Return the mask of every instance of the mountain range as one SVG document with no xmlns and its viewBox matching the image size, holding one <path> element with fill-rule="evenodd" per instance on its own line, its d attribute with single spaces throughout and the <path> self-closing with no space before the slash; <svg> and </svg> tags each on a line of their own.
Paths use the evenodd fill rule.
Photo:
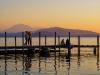
<svg viewBox="0 0 100 75">
<path fill-rule="evenodd" d="M 68 32 L 72 33 L 71 34 L 71 36 L 85 36 L 83 37 L 88 36 L 90 37 L 99 35 L 100 34 L 92 31 L 85 30 L 73 29 L 67 29 L 58 27 L 54 27 L 41 29 L 37 28 L 33 28 L 27 25 L 22 24 L 18 24 L 16 25 L 15 25 L 12 27 L 3 31 L 1 34 L 0 32 L 0 36 L 4 36 L 4 32 L 8 32 L 7 33 L 7 36 L 10 36 L 8 37 L 13 36 L 21 36 L 21 32 L 27 31 L 31 31 L 33 36 L 35 36 L 35 37 L 39 35 L 39 32 L 41 32 L 41 36 L 46 36 L 44 35 L 51 37 L 52 35 L 53 37 L 55 32 L 56 32 L 58 37 L 58 35 L 61 36 L 68 36 Z"/>
<path fill-rule="evenodd" d="M 23 24 L 17 24 L 3 31 L 4 32 L 15 32 L 13 33 L 20 32 L 29 31 L 33 31 L 37 30 L 37 28 L 33 28 L 27 25 Z"/>
</svg>

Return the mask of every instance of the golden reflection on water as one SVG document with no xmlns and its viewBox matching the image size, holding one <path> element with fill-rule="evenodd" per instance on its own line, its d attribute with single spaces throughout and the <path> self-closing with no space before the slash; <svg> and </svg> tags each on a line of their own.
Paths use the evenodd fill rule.
<svg viewBox="0 0 100 75">
<path fill-rule="evenodd" d="M 38 54 L 25 54 L 23 55 L 19 54 L 13 55 L 15 54 L 9 55 L 5 55 L 7 56 L 1 55 L 0 56 L 0 74 L 3 75 L 34 75 L 32 74 L 37 75 L 81 75 L 79 74 L 85 75 L 83 74 L 87 75 L 90 74 L 94 73 L 92 74 L 98 74 L 96 75 L 100 74 L 99 71 L 100 70 L 99 65 L 99 57 L 96 56 L 90 53 L 91 54 L 86 54 L 78 56 L 79 55 L 74 54 L 70 55 L 72 56 L 68 58 L 67 56 L 63 55 L 54 57 L 52 54 L 51 57 L 38 57 Z"/>
<path fill-rule="evenodd" d="M 5 55 L 7 56 L 3 55 L 0 55 L 0 75 L 89 75 L 93 74 L 100 75 L 99 58 L 99 56 L 96 56 L 93 52 L 93 48 L 92 50 L 87 48 L 83 49 L 84 48 L 81 48 L 81 52 L 79 56 L 77 53 L 77 48 L 73 48 L 75 49 L 72 49 L 72 55 L 69 57 L 66 52 L 68 51 L 65 49 L 61 49 L 60 57 L 59 55 L 58 57 L 59 53 L 56 54 L 56 57 L 54 53 L 52 53 L 51 52 L 50 57 L 39 57 L 38 53 L 34 54 L 19 54 Z M 88 41 L 88 43 L 83 41 L 89 40 L 89 38 L 82 38 L 82 44 L 96 44 L 96 39 L 94 38 L 90 38 L 93 40 Z M 54 38 L 48 38 L 48 40 L 47 44 L 53 44 L 55 43 L 51 41 L 54 41 Z M 13 43 L 14 41 L 9 38 L 7 41 L 11 44 L 9 45 L 13 45 Z M 72 42 L 76 44 L 77 44 L 76 39 L 77 38 L 72 38 L 74 39 L 71 39 Z M 18 41 L 17 42 L 18 44 L 16 45 L 20 45 L 21 38 L 17 38 Z M 39 41 L 35 38 L 33 38 L 33 45 L 34 43 L 34 42 L 38 42 Z M 4 41 L 2 37 L 2 41 L 1 39 L 0 42 L 3 42 Z M 42 39 L 42 43 L 43 45 L 43 41 Z M 37 44 L 39 43 L 35 43 Z"/>
</svg>

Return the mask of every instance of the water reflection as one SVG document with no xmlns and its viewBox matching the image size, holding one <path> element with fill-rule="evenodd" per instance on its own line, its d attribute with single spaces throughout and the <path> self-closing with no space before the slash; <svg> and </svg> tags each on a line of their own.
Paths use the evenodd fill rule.
<svg viewBox="0 0 100 75">
<path fill-rule="evenodd" d="M 85 67 L 86 69 L 86 66 L 83 68 L 83 65 L 81 68 L 80 64 L 84 64 L 84 62 L 80 62 L 84 60 L 82 59 L 85 59 L 85 61 L 91 61 L 87 59 L 87 56 L 86 58 L 81 56 L 82 55 L 78 56 L 78 55 L 75 56 L 71 55 L 73 56 L 68 56 L 66 55 L 62 57 L 63 56 L 58 56 L 54 57 L 56 56 L 52 57 L 53 56 L 49 57 L 37 57 L 37 55 L 29 54 L 19 55 L 15 54 L 17 55 L 7 55 L 1 56 L 0 54 L 0 60 L 1 60 L 0 63 L 1 63 L 0 72 L 3 75 L 11 75 L 9 74 L 14 75 L 34 75 L 36 73 L 38 75 L 44 74 L 47 75 L 60 75 L 60 74 L 64 75 L 68 74 L 66 75 L 74 75 L 73 73 L 79 70 L 80 70 L 80 73 L 82 68 L 84 70 Z M 97 59 L 92 60 L 95 61 L 97 62 L 95 63 L 87 63 L 87 65 L 91 64 L 94 68 L 94 64 L 95 65 L 98 67 L 96 68 L 98 72 L 100 70 L 99 65 L 99 56 L 97 56 Z M 2 68 L 3 66 L 2 62 L 1 61 L 4 60 L 4 68 Z M 11 65 L 14 68 L 10 68 Z M 3 71 L 2 73 L 2 69 L 5 69 Z M 92 57 L 88 57 L 90 58 L 92 59 Z M 77 74 L 78 73 L 74 74 L 77 75 Z M 21 63 L 22 61 L 22 65 Z M 91 66 L 87 66 L 89 67 Z M 90 69 L 89 71 L 91 71 Z M 12 64 L 9 64 L 10 63 Z"/>
<path fill-rule="evenodd" d="M 26 74 L 30 75 L 29 71 L 30 71 L 32 65 L 32 61 L 31 58 L 32 60 L 32 55 L 31 54 L 27 54 L 25 58 L 25 62 L 24 60 L 25 64 L 25 73 L 28 73 Z"/>
<path fill-rule="evenodd" d="M 4 58 L 5 58 L 5 75 L 7 75 L 7 61 L 6 54 Z"/>
<path fill-rule="evenodd" d="M 66 55 L 66 61 L 68 66 L 67 71 L 68 69 L 68 75 L 70 75 L 70 65 L 71 55 L 67 54 L 69 55 Z"/>
<path fill-rule="evenodd" d="M 81 60 L 80 55 L 78 55 L 78 62 L 77 60 L 78 70 L 80 67 L 80 58 Z"/>
<path fill-rule="evenodd" d="M 97 57 L 97 70 L 99 71 L 100 70 L 99 65 L 99 57 Z"/>
</svg>

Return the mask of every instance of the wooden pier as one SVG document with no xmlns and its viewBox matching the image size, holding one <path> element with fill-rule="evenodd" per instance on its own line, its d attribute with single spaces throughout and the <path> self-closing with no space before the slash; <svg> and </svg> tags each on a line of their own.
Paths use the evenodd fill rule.
<svg viewBox="0 0 100 75">
<path fill-rule="evenodd" d="M 81 48 L 92 48 L 93 54 L 97 56 L 97 60 L 96 64 L 98 69 L 99 69 L 99 46 L 100 48 L 99 41 L 99 37 L 97 34 L 96 38 L 97 36 L 96 42 L 98 42 L 94 45 L 81 45 L 81 37 L 79 36 L 77 36 L 78 41 L 76 42 L 78 42 L 77 45 L 72 44 L 68 46 L 66 45 L 62 45 L 60 44 L 61 40 L 60 38 L 61 38 L 60 34 L 58 37 L 56 32 L 53 34 L 55 34 L 54 39 L 54 44 L 52 45 L 48 45 L 47 42 L 47 37 L 45 34 L 44 38 L 45 40 L 44 45 L 41 45 L 41 34 L 39 31 L 39 37 L 37 37 L 39 42 L 35 42 L 39 44 L 37 45 L 33 45 L 27 46 L 29 45 L 24 45 L 24 34 L 22 31 L 22 38 L 21 36 L 22 40 L 22 45 L 18 46 L 17 43 L 17 36 L 14 37 L 14 46 L 7 46 L 7 33 L 5 32 L 4 40 L 6 41 L 0 43 L 4 43 L 5 44 L 4 46 L 0 46 L 0 54 L 1 56 L 4 55 L 5 65 L 5 75 L 7 75 L 6 72 L 7 72 L 7 68 L 9 64 L 6 63 L 9 62 L 8 59 L 7 55 L 10 54 L 14 54 L 15 56 L 14 55 L 15 60 L 15 64 L 16 65 L 19 63 L 17 63 L 19 60 L 19 58 L 17 62 L 17 54 L 22 54 L 22 66 L 23 70 L 27 70 L 24 68 L 28 68 L 28 71 L 26 72 L 25 73 L 29 72 L 30 67 L 25 67 L 30 65 L 34 62 L 32 62 L 32 57 L 34 56 L 35 52 L 37 52 L 39 57 L 38 60 L 40 61 L 35 63 L 38 63 L 39 67 L 38 70 L 39 68 L 39 72 L 40 72 L 42 68 L 41 67 L 41 60 L 40 56 L 41 54 L 41 50 L 45 50 L 43 49 L 48 50 L 48 48 L 50 52 L 53 52 L 54 56 L 54 63 L 53 67 L 55 68 L 55 72 L 58 67 L 56 69 L 56 65 L 61 63 L 57 63 L 57 59 L 58 60 L 56 56 L 58 55 L 55 53 L 58 53 L 59 57 L 59 61 L 63 62 L 62 61 L 60 58 L 61 56 L 60 57 L 61 53 L 61 48 L 65 48 L 66 52 L 66 62 L 67 62 L 66 64 L 68 65 L 66 69 L 69 71 L 67 72 L 70 72 L 71 62 L 71 58 L 70 60 L 71 55 L 71 51 L 74 50 L 73 48 L 77 48 L 77 53 L 78 61 L 77 59 L 78 66 L 79 68 L 81 64 L 80 62 L 81 56 L 80 58 L 81 52 Z M 71 41 L 71 37 L 70 32 L 68 34 L 70 35 L 66 37 L 70 40 L 68 41 Z M 17 71 L 17 67 L 15 66 L 15 67 Z M 56 38 L 58 38 L 58 40 L 57 40 Z M 71 45 L 72 48 L 70 48 Z M 46 65 L 47 62 L 45 62 Z M 58 41 L 58 43 L 56 42 Z M 26 53 L 26 57 L 25 55 Z M 44 60 L 46 61 L 46 59 Z M 24 74 L 24 72 L 22 73 Z M 43 64 L 44 66 L 44 63 Z M 61 65 L 62 67 L 62 64 Z"/>
<path fill-rule="evenodd" d="M 46 35 L 44 36 L 45 40 L 45 45 L 41 45 L 41 34 L 39 31 L 39 37 L 36 37 L 40 39 L 38 39 L 39 41 L 39 45 L 29 45 L 31 46 L 24 45 L 24 32 L 22 32 L 22 45 L 21 46 L 17 46 L 17 38 L 16 40 L 17 36 L 13 37 L 15 38 L 15 46 L 7 46 L 7 32 L 5 32 L 5 37 L 4 35 L 5 39 L 5 43 L 4 41 L 5 45 L 6 46 L 0 46 L 0 54 L 8 53 L 6 54 L 13 53 L 15 50 L 15 53 L 19 53 L 17 52 L 21 53 L 26 52 L 27 54 L 27 51 L 31 51 L 32 52 L 36 51 L 36 49 L 37 47 L 39 52 L 40 50 L 46 48 L 51 50 L 51 49 L 55 50 L 52 52 L 55 52 L 55 56 L 56 56 L 57 48 L 59 49 L 58 53 L 59 51 L 59 56 L 60 54 L 61 49 L 60 51 L 61 48 L 66 48 L 68 52 L 67 52 L 69 56 L 71 54 L 71 50 L 73 49 L 69 48 L 69 46 L 63 45 L 60 44 L 60 36 L 61 38 L 60 34 L 58 37 L 56 32 L 53 34 L 55 34 L 54 39 L 54 45 L 47 45 L 47 36 Z M 79 44 L 75 45 L 72 44 L 72 46 L 71 44 L 72 48 L 77 48 L 78 55 L 80 55 L 80 48 L 93 48 L 94 50 L 93 51 L 95 55 L 96 53 L 99 57 L 99 37 L 97 34 L 96 38 L 97 36 L 97 44 L 95 45 L 80 45 L 80 42 L 81 38 L 82 37 L 78 36 L 78 43 Z M 68 36 L 69 42 L 71 40 L 71 36 L 70 32 L 68 32 Z M 57 39 L 55 38 L 58 38 L 58 45 L 57 43 Z"/>
<path fill-rule="evenodd" d="M 39 46 L 37 45 L 35 46 L 6 46 L 6 49 L 22 49 L 24 47 L 24 49 L 28 49 L 26 50 L 33 49 L 34 50 L 36 48 L 44 48 L 45 47 L 53 49 L 56 47 L 57 48 L 68 48 L 68 46 L 64 45 L 55 45 L 57 46 L 51 45 L 46 45 L 48 46 L 43 45 Z M 95 45 L 79 45 L 81 46 L 77 45 L 70 45 L 74 48 L 79 48 L 77 47 L 84 48 L 97 48 L 99 46 Z M 5 50 L 5 46 L 0 46 L 1 51 L 0 49 L 1 52 L 4 48 Z"/>
</svg>

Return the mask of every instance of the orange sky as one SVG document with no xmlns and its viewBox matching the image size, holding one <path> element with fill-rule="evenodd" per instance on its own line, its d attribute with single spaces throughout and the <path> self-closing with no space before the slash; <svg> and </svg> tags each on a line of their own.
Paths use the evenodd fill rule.
<svg viewBox="0 0 100 75">
<path fill-rule="evenodd" d="M 41 27 L 39 28 L 48 27 L 54 27 L 56 26 L 65 28 L 76 29 L 91 30 L 100 33 L 100 15 L 100 0 L 1 0 L 0 3 L 0 28 L 3 29 L 8 28 L 16 24 L 20 24 L 19 23 L 23 24 L 27 24 L 33 27 Z"/>
</svg>

